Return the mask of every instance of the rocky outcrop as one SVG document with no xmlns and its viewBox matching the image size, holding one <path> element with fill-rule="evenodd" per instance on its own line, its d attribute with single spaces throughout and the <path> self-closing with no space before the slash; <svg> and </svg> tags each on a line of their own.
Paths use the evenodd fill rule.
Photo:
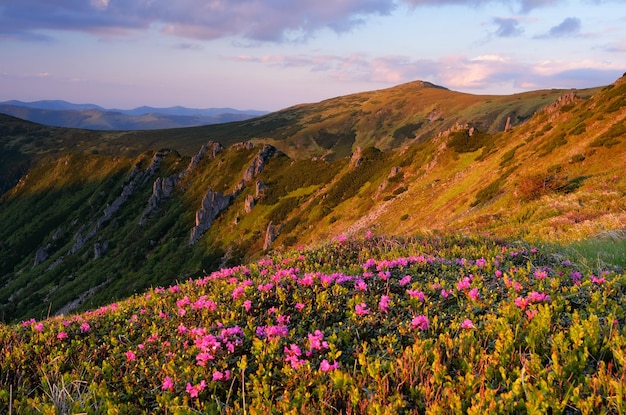
<svg viewBox="0 0 626 415">
<path fill-rule="evenodd" d="M 272 156 L 276 154 L 277 150 L 276 148 L 270 145 L 264 145 L 263 147 L 249 165 L 244 173 L 242 179 L 244 183 L 248 183 L 259 174 L 263 171 L 266 163 Z"/>
<path fill-rule="evenodd" d="M 146 224 L 150 217 L 153 211 L 157 209 L 164 199 L 169 198 L 173 192 L 176 186 L 182 179 L 193 171 L 203 159 L 207 156 L 211 159 L 215 158 L 224 148 L 220 143 L 214 142 L 209 142 L 201 147 L 198 153 L 192 157 L 187 169 L 183 171 L 164 178 L 158 177 L 153 184 L 153 190 L 146 207 L 139 220 L 139 225 L 142 226 Z"/>
<path fill-rule="evenodd" d="M 567 93 L 560 97 L 553 103 L 543 108 L 543 112 L 548 113 L 546 114 L 551 114 L 561 109 L 564 105 L 574 104 L 582 100 L 576 95 L 575 91 L 570 91 L 572 92 Z"/>
<path fill-rule="evenodd" d="M 395 177 L 402 171 L 401 167 L 395 166 L 396 167 L 392 167 L 390 172 L 388 176 L 388 179 L 391 179 Z"/>
<path fill-rule="evenodd" d="M 109 205 L 103 211 L 103 216 L 98 219 L 93 227 L 85 234 L 82 233 L 82 229 L 77 232 L 75 236 L 75 243 L 70 249 L 68 253 L 71 254 L 75 253 L 79 250 L 92 238 L 93 238 L 106 222 L 110 221 L 113 216 L 135 191 L 139 187 L 147 182 L 153 176 L 165 157 L 172 151 L 165 149 L 155 153 L 150 164 L 145 171 L 141 171 L 136 164 L 133 169 L 129 174 L 126 179 L 120 195 Z"/>
<path fill-rule="evenodd" d="M 194 228 L 192 228 L 189 243 L 191 245 L 195 244 L 200 238 L 210 227 L 213 222 L 218 215 L 229 206 L 232 200 L 232 195 L 224 195 L 211 189 L 209 189 L 202 200 L 200 209 L 196 213 L 196 220 Z"/>
<path fill-rule="evenodd" d="M 357 147 L 353 153 L 351 157 L 350 164 L 351 167 L 354 168 L 358 167 L 362 162 L 363 160 L 362 153 L 362 149 L 361 147 Z"/>
<path fill-rule="evenodd" d="M 98 243 L 98 242 L 94 244 L 94 259 L 98 259 L 99 258 L 108 250 L 109 246 L 109 245 L 108 241 L 104 241 L 103 243 Z"/>
<path fill-rule="evenodd" d="M 268 160 L 273 156 L 278 154 L 278 150 L 274 147 L 270 145 L 264 145 L 247 167 L 243 175 L 241 180 L 235 189 L 235 195 L 242 191 L 246 184 L 253 180 L 256 176 L 262 172 Z M 251 149 L 248 145 L 244 149 Z M 242 142 L 239 146 L 244 146 Z"/>
<path fill-rule="evenodd" d="M 251 195 L 247 195 L 244 201 L 244 209 L 245 213 L 250 213 L 255 204 L 255 197 Z"/>
<path fill-rule="evenodd" d="M 49 245 L 45 246 L 43 246 L 38 249 L 35 255 L 33 266 L 34 267 L 42 263 L 48 258 L 48 254 L 47 250 L 49 247 Z"/>
<path fill-rule="evenodd" d="M 264 196 L 266 191 L 267 191 L 267 187 L 262 181 L 258 180 L 256 181 L 255 196 L 258 199 Z"/>
<path fill-rule="evenodd" d="M 270 221 L 266 230 L 266 232 L 263 247 L 264 250 L 267 251 L 269 250 L 272 244 L 276 239 L 280 233 L 280 229 L 276 229 L 272 221 Z"/>
<path fill-rule="evenodd" d="M 220 143 L 214 142 L 209 142 L 201 147 L 200 151 L 195 155 L 192 158 L 184 174 L 191 172 L 200 162 L 205 156 L 208 152 L 210 159 L 215 158 L 224 148 Z"/>
</svg>

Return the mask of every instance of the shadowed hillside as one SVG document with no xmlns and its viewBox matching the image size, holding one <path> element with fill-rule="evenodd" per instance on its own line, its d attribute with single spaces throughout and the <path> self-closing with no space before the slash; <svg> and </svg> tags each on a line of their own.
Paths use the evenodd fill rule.
<svg viewBox="0 0 626 415">
<path fill-rule="evenodd" d="M 147 289 L 255 259 L 265 253 L 305 245 L 315 246 L 341 234 L 362 234 L 372 229 L 381 234 L 412 235 L 423 233 L 452 232 L 551 242 L 581 241 L 594 236 L 618 235 L 626 222 L 626 139 L 626 78 L 606 87 L 580 91 L 540 91 L 508 96 L 476 96 L 458 93 L 420 81 L 392 88 L 331 99 L 315 104 L 300 105 L 248 121 L 201 127 L 145 132 L 101 132 L 48 128 L 7 117 L 0 118 L 0 157 L 11 162 L 2 164 L 5 191 L 0 203 L 0 316 L 6 321 L 93 308 Z"/>
</svg>

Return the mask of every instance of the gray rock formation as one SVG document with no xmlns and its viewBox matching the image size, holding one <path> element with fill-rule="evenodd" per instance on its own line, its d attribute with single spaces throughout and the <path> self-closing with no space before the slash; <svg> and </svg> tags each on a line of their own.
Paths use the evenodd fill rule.
<svg viewBox="0 0 626 415">
<path fill-rule="evenodd" d="M 108 241 L 104 241 L 106 242 L 100 243 L 96 242 L 94 245 L 94 259 L 98 259 L 99 258 L 108 250 L 109 246 L 109 245 Z"/>
<path fill-rule="evenodd" d="M 232 195 L 224 195 L 211 189 L 209 189 L 202 200 L 200 209 L 196 213 L 196 223 L 191 232 L 189 243 L 191 245 L 195 244 L 200 238 L 210 227 L 216 217 L 229 206 L 232 200 Z"/>
<path fill-rule="evenodd" d="M 258 199 L 264 196 L 267 189 L 267 187 L 262 181 L 258 180 L 256 182 L 255 197 Z"/>
<path fill-rule="evenodd" d="M 246 183 L 250 182 L 252 179 L 262 172 L 264 168 L 267 161 L 277 152 L 276 148 L 270 145 L 264 145 L 262 149 L 258 153 L 247 168 L 242 178 L 243 182 Z"/>
<path fill-rule="evenodd" d="M 247 195 L 244 201 L 244 209 L 245 213 L 250 213 L 255 204 L 255 197 L 251 195 Z"/>
<path fill-rule="evenodd" d="M 264 241 L 263 249 L 267 251 L 269 250 L 272 244 L 276 239 L 278 237 L 279 231 L 275 227 L 272 221 L 270 221 L 266 230 L 266 233 Z"/>
<path fill-rule="evenodd" d="M 42 263 L 48 258 L 48 254 L 47 250 L 50 246 L 49 245 L 45 246 L 39 247 L 35 255 L 33 266 L 34 267 Z"/>
</svg>

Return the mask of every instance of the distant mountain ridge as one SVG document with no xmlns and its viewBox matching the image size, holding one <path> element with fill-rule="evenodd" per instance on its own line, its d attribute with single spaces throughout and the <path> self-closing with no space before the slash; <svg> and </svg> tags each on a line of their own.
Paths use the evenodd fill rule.
<svg viewBox="0 0 626 415">
<path fill-rule="evenodd" d="M 201 109 L 178 106 L 163 108 L 144 106 L 126 110 L 105 108 L 94 104 L 75 104 L 61 100 L 46 100 L 31 102 L 24 102 L 16 100 L 0 102 L 0 113 L 51 126 L 71 128 L 102 130 L 145 130 L 196 126 L 247 120 L 267 113 L 266 111 L 250 110 L 239 110 L 231 108 L 205 108 Z"/>
</svg>

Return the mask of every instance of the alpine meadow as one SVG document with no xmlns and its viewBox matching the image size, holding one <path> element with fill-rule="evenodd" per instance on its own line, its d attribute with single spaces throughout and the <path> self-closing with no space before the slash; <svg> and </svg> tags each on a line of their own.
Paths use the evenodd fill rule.
<svg viewBox="0 0 626 415">
<path fill-rule="evenodd" d="M 626 74 L 612 84 L 598 88 L 540 90 L 510 95 L 470 95 L 421 81 L 299 105 L 241 121 L 182 128 L 126 131 L 86 130 L 45 126 L 0 113 L 0 413 L 87 414 L 370 414 L 509 413 L 622 414 L 626 406 Z"/>
</svg>

